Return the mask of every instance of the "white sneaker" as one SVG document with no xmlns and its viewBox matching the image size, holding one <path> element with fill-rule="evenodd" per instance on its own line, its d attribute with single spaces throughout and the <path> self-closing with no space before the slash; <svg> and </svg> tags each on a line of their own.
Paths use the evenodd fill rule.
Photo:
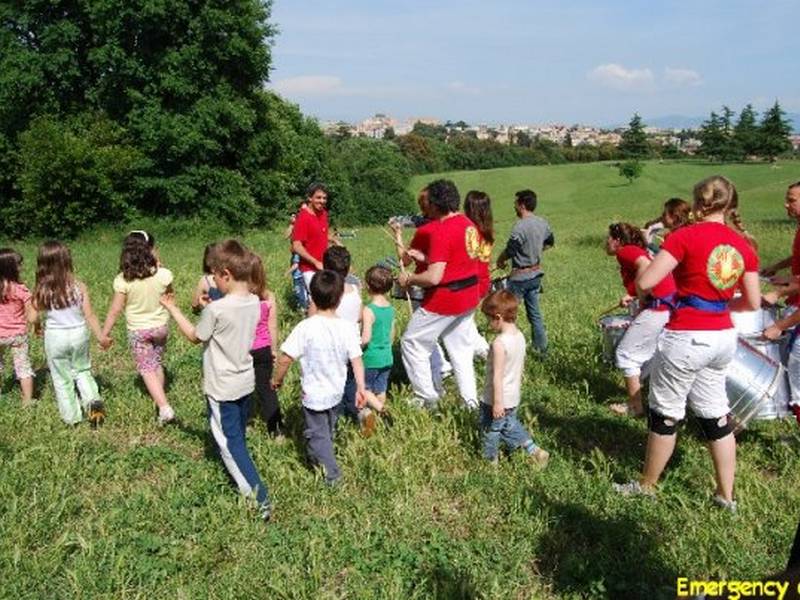
<svg viewBox="0 0 800 600">
<path fill-rule="evenodd" d="M 160 408 L 157 420 L 159 425 L 162 426 L 175 421 L 175 413 L 173 409 L 169 404 L 164 407 Z"/>
<path fill-rule="evenodd" d="M 651 488 L 647 488 L 642 486 L 638 480 L 632 480 L 627 483 L 623 484 L 612 483 L 612 488 L 618 493 L 624 496 L 640 496 L 655 497 L 655 491 Z"/>
<path fill-rule="evenodd" d="M 734 500 L 727 500 L 719 495 L 715 495 L 712 499 L 713 503 L 719 507 L 733 514 L 737 513 L 737 502 Z"/>
</svg>

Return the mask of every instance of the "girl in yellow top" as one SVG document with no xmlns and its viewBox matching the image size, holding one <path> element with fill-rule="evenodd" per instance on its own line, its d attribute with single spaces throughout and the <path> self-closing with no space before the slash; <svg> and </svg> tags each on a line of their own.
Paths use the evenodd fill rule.
<svg viewBox="0 0 800 600">
<path fill-rule="evenodd" d="M 124 310 L 127 323 L 129 343 L 139 372 L 149 393 L 157 407 L 159 424 L 165 424 L 175 420 L 175 414 L 166 397 L 165 388 L 165 376 L 162 364 L 164 350 L 167 342 L 169 313 L 160 303 L 161 295 L 172 290 L 173 275 L 169 270 L 160 266 L 155 254 L 153 236 L 144 232 L 133 232 L 124 239 L 120 262 L 120 272 L 113 281 L 114 294 L 103 329 L 103 336 L 108 336 L 120 314 Z"/>
</svg>

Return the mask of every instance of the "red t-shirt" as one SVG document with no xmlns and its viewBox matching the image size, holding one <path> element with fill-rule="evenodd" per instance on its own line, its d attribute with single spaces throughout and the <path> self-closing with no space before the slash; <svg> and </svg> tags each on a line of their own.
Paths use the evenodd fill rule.
<svg viewBox="0 0 800 600">
<path fill-rule="evenodd" d="M 796 278 L 796 277 L 800 276 L 800 227 L 798 227 L 796 231 L 792 247 L 791 272 L 792 276 Z M 800 306 L 800 294 L 796 294 L 786 298 L 786 303 L 795 306 Z"/>
<path fill-rule="evenodd" d="M 650 260 L 650 256 L 647 250 L 635 245 L 625 245 L 618 250 L 616 256 L 620 266 L 620 272 L 625 289 L 628 294 L 635 297 L 637 295 L 635 281 L 637 270 L 636 262 L 639 258 L 644 257 Z M 652 289 L 651 294 L 654 298 L 668 298 L 676 293 L 676 288 L 673 276 L 669 274 Z M 664 306 L 658 310 L 668 310 L 670 307 Z"/>
<path fill-rule="evenodd" d="M 713 222 L 702 222 L 676 230 L 667 238 L 661 248 L 661 252 L 668 252 L 679 262 L 673 273 L 679 297 L 696 296 L 709 301 L 729 301 L 733 296 L 738 283 L 745 272 L 758 272 L 758 258 L 749 243 L 742 237 L 724 224 Z M 682 307 L 673 312 L 666 328 L 674 330 L 720 330 L 734 327 L 729 312 L 710 312 L 688 307 Z"/>
<path fill-rule="evenodd" d="M 476 260 L 480 243 L 478 232 L 473 223 L 463 214 L 458 213 L 439 221 L 434 234 L 430 239 L 430 249 L 428 255 L 429 264 L 440 262 L 446 263 L 444 272 L 440 285 L 427 289 L 421 305 L 427 310 L 442 315 L 458 315 L 475 308 L 479 301 L 479 285 L 474 285 L 458 290 L 448 289 L 445 284 L 476 276 Z"/>
<path fill-rule="evenodd" d="M 476 266 L 476 273 L 478 277 L 478 288 L 479 298 L 484 298 L 487 294 L 491 286 L 490 268 L 490 264 L 493 245 L 483 239 L 482 235 L 478 231 L 478 238 L 479 242 L 477 247 Z"/>
<path fill-rule="evenodd" d="M 318 214 L 309 209 L 302 209 L 297 213 L 292 232 L 292 241 L 300 241 L 312 257 L 321 261 L 324 253 L 328 246 L 328 211 L 324 210 Z M 299 268 L 302 272 L 316 271 L 314 265 L 301 258 Z"/>
<path fill-rule="evenodd" d="M 424 272 L 429 264 L 428 257 L 430 249 L 430 241 L 439 222 L 437 221 L 430 221 L 418 227 L 409 245 L 409 248 L 417 250 L 426 256 L 426 262 L 415 262 L 415 268 L 414 273 L 417 274 Z"/>
</svg>

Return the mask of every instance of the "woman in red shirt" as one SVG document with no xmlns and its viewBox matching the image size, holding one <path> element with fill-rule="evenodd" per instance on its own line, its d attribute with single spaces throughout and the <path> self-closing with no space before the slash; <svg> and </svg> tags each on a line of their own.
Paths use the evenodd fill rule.
<svg viewBox="0 0 800 600">
<path fill-rule="evenodd" d="M 737 211 L 738 197 L 733 183 L 721 176 L 712 176 L 694 186 L 694 212 L 697 222 L 671 233 L 649 267 L 637 277 L 636 284 L 640 293 L 648 293 L 669 274 L 673 273 L 677 289 L 677 302 L 666 327 L 658 341 L 650 387 L 648 422 L 649 432 L 643 472 L 639 480 L 614 487 L 623 494 L 651 494 L 674 450 L 678 423 L 684 418 L 687 405 L 691 408 L 707 440 L 715 471 L 716 487 L 713 502 L 734 513 L 736 508 L 733 492 L 736 461 L 736 444 L 728 417 L 729 410 L 725 386 L 726 370 L 736 351 L 737 339 L 729 311 L 757 310 L 761 301 L 758 274 L 758 260 L 748 240 Z M 732 298 L 737 285 L 742 290 L 741 296 Z M 726 224 L 726 219 L 733 224 L 733 229 Z"/>
<path fill-rule="evenodd" d="M 490 198 L 486 193 L 474 190 L 467 193 L 464 200 L 464 215 L 474 223 L 477 235 L 473 239 L 468 241 L 470 255 L 475 257 L 477 270 L 479 299 L 482 301 L 488 293 L 491 285 L 490 270 L 491 257 L 494 241 L 493 218 Z M 475 355 L 483 359 L 488 356 L 489 345 L 485 338 L 480 334 L 475 323 L 475 318 L 473 314 L 472 323 Z"/>
<path fill-rule="evenodd" d="M 628 395 L 628 404 L 615 403 L 610 406 L 611 411 L 621 415 L 643 416 L 640 378 L 643 367 L 655 355 L 657 338 L 668 321 L 670 307 L 673 303 L 676 289 L 673 277 L 669 274 L 655 286 L 651 293 L 638 297 L 640 310 L 618 345 L 616 351 L 616 366 L 623 371 Z M 615 256 L 620 266 L 620 275 L 627 294 L 620 300 L 620 306 L 627 306 L 638 296 L 635 284 L 636 277 L 645 271 L 652 261 L 642 231 L 635 226 L 627 223 L 615 223 L 610 226 L 606 246 L 608 255 Z"/>
</svg>

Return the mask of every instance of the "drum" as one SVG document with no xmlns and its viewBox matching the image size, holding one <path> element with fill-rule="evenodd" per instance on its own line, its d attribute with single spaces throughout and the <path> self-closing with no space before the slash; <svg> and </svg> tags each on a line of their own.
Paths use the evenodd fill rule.
<svg viewBox="0 0 800 600">
<path fill-rule="evenodd" d="M 740 335 L 747 336 L 759 335 L 766 328 L 771 325 L 777 320 L 781 318 L 781 308 L 776 305 L 767 308 L 763 308 L 755 311 L 731 312 L 731 317 L 735 328 Z"/>
<path fill-rule="evenodd" d="M 492 279 L 490 289 L 490 293 L 493 293 L 497 291 L 507 289 L 508 287 L 508 277 L 500 277 Z"/>
<path fill-rule="evenodd" d="M 780 344 L 754 344 L 752 339 L 748 340 L 740 337 L 734 358 L 728 368 L 726 379 L 726 389 L 735 433 L 743 430 L 752 419 L 778 418 L 787 414 L 789 397 L 788 382 L 785 370 L 780 362 Z"/>
<path fill-rule="evenodd" d="M 421 302 L 424 297 L 424 289 L 418 286 L 411 286 L 407 288 L 408 296 L 413 301 Z M 402 288 L 397 282 L 395 282 L 392 293 L 392 297 L 396 299 L 407 299 L 406 289 Z"/>
<path fill-rule="evenodd" d="M 789 403 L 791 399 L 788 376 L 785 363 L 782 359 L 789 336 L 785 335 L 775 341 L 771 341 L 758 338 L 745 339 L 750 344 L 775 362 L 783 365 L 778 380 L 774 395 L 765 399 L 760 409 L 753 418 L 760 420 L 772 420 L 789 416 Z"/>
<path fill-rule="evenodd" d="M 615 315 L 606 315 L 599 320 L 599 325 L 602 332 L 602 356 L 604 361 L 611 364 L 615 364 L 615 354 L 616 348 L 633 320 L 632 316 L 625 314 L 619 314 Z"/>
</svg>

